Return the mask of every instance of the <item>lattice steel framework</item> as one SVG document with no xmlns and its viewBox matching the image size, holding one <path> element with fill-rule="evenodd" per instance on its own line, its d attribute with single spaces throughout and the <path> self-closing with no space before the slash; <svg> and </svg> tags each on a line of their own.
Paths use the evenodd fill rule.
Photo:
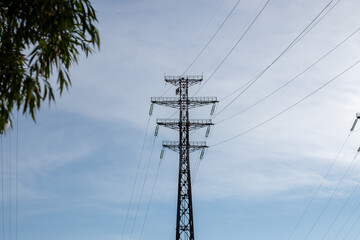
<svg viewBox="0 0 360 240">
<path fill-rule="evenodd" d="M 179 141 L 163 141 L 163 147 L 168 148 L 179 153 L 179 166 L 178 189 L 177 209 L 176 230 L 176 240 L 194 240 L 193 212 L 192 201 L 190 166 L 190 158 L 189 153 L 203 148 L 207 148 L 206 142 L 194 142 L 189 140 L 189 131 L 208 126 L 213 125 L 211 120 L 203 119 L 189 120 L 189 109 L 218 102 L 216 97 L 189 97 L 188 88 L 193 85 L 200 83 L 204 78 L 200 75 L 196 75 L 194 76 L 165 76 L 165 81 L 177 87 L 176 93 L 180 97 L 154 97 L 150 99 L 152 103 L 179 109 L 179 119 L 157 119 L 158 125 L 167 127 L 179 131 Z"/>
</svg>

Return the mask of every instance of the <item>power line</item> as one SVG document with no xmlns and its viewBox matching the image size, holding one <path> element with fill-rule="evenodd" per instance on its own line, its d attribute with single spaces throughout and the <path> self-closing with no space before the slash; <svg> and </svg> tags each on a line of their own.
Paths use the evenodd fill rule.
<svg viewBox="0 0 360 240">
<path fill-rule="evenodd" d="M 202 161 L 206 156 L 208 152 L 207 150 L 203 150 L 205 151 L 203 156 L 201 158 L 202 152 L 199 153 L 196 161 L 195 162 L 194 171 L 193 175 L 192 180 L 195 181 L 198 171 L 200 167 L 200 165 Z M 205 142 L 206 138 L 210 138 L 211 137 L 213 128 L 211 128 L 208 136 L 205 135 L 203 138 Z M 191 133 L 194 133 L 198 130 L 200 130 L 198 129 L 196 130 L 195 130 Z M 214 127 L 213 125 L 212 127 Z"/>
<path fill-rule="evenodd" d="M 175 72 L 175 69 L 176 71 L 178 65 L 187 57 L 190 52 L 190 51 L 196 44 L 203 35 L 205 31 L 210 24 L 214 19 L 223 5 L 225 1 L 226 0 L 222 0 L 222 1 L 210 19 L 207 23 L 205 27 L 202 30 L 196 39 L 188 49 L 184 55 L 181 59 L 176 65 L 173 69 L 172 73 L 173 72 Z"/>
<path fill-rule="evenodd" d="M 346 234 L 344 238 L 342 239 L 346 239 L 346 238 L 348 235 L 353 229 L 359 221 L 360 219 L 360 214 L 357 219 L 353 224 L 349 230 Z M 354 210 L 356 210 L 360 207 L 360 202 L 357 206 L 358 207 Z M 354 212 L 355 214 L 355 211 L 352 213 L 351 217 L 353 214 Z M 360 233 L 359 231 L 359 233 L 356 238 L 357 238 Z"/>
<path fill-rule="evenodd" d="M 298 226 L 304 217 L 313 201 L 314 201 L 315 197 L 318 195 L 319 191 L 324 183 L 326 178 L 327 178 L 334 165 L 343 149 L 348 140 L 350 136 L 351 132 L 349 132 L 345 139 L 341 145 L 341 146 L 337 152 L 335 157 L 327 170 L 321 182 L 318 186 L 314 194 L 311 199 L 306 206 L 296 223 L 292 229 L 288 237 L 288 240 L 290 240 Z"/>
<path fill-rule="evenodd" d="M 285 109 L 276 114 L 259 124 L 243 132 L 232 137 L 219 142 L 212 145 L 210 146 L 215 146 L 220 145 L 237 138 L 246 134 L 256 129 L 261 126 L 262 126 L 279 116 L 286 112 L 297 105 L 313 95 L 325 87 L 345 73 L 357 65 L 360 61 L 360 60 L 358 60 L 349 67 L 335 77 L 330 80 L 309 94 L 303 98 L 293 104 Z"/>
<path fill-rule="evenodd" d="M 151 114 L 148 119 L 147 124 L 143 141 L 139 160 L 136 172 L 135 179 L 133 187 L 129 204 L 127 211 L 127 212 L 123 229 L 121 239 L 122 240 L 124 236 L 126 229 L 128 219 L 133 200 L 135 189 L 136 186 L 139 173 L 139 170 L 141 165 L 143 153 L 148 131 L 149 126 L 151 118 Z"/>
<path fill-rule="evenodd" d="M 327 229 L 327 230 L 324 235 L 323 234 L 322 240 L 324 240 L 329 232 L 332 228 L 335 222 L 336 222 L 340 215 L 348 204 L 349 201 L 358 188 L 360 184 L 360 182 L 358 182 L 355 187 L 352 191 L 347 199 L 340 209 L 335 217 Z"/>
<path fill-rule="evenodd" d="M 246 91 L 275 63 L 285 54 L 294 46 L 295 46 L 302 37 L 304 34 L 304 36 L 310 31 L 307 31 L 313 24 L 315 25 L 314 26 L 318 24 L 322 18 L 317 22 L 315 24 L 314 23 L 328 7 L 329 7 L 334 0 L 331 0 L 318 14 L 302 31 L 285 49 L 281 52 L 279 56 L 274 59 L 269 65 L 256 76 L 246 84 L 248 84 L 245 88 L 244 90 L 243 90 L 232 100 L 222 109 L 213 117 L 215 117 L 220 114 L 236 100 Z M 324 14 L 326 15 L 331 11 L 329 11 Z"/>
<path fill-rule="evenodd" d="M 161 208 L 156 210 L 156 216 L 154 217 L 155 221 L 151 221 L 151 225 L 150 227 L 151 231 L 148 236 L 149 239 L 155 238 L 157 237 L 153 237 L 154 228 L 155 229 L 159 228 L 158 227 L 159 221 L 161 219 L 160 214 L 163 214 L 165 208 Z M 161 189 L 161 192 L 166 193 L 172 192 L 170 190 L 170 185 L 168 184 L 167 183 L 166 187 Z M 161 200 L 165 201 L 165 202 L 170 200 L 170 195 L 167 195 Z M 173 201 L 176 201 L 176 197 L 175 195 L 175 200 Z"/>
<path fill-rule="evenodd" d="M 162 161 L 161 159 L 160 159 L 156 172 L 153 185 L 152 188 L 149 200 L 147 207 L 145 216 L 141 230 L 139 240 L 141 240 L 141 239 L 144 229 L 147 219 L 151 203 L 153 195 L 157 180 L 159 171 Z"/>
<path fill-rule="evenodd" d="M 349 171 L 353 164 L 357 156 L 357 153 L 354 158 L 352 160 L 345 172 L 338 183 L 330 198 L 328 198 L 325 205 L 322 209 L 322 210 L 314 223 L 311 227 L 307 234 L 306 235 L 305 240 L 308 239 L 308 238 L 315 227 L 320 219 L 323 215 L 326 209 L 338 190 L 343 180 Z"/>
<path fill-rule="evenodd" d="M 200 159 L 200 153 L 199 155 L 195 166 L 195 170 L 193 176 L 194 174 L 193 179 L 194 182 L 196 178 L 202 161 L 202 159 Z M 205 158 L 205 157 L 207 153 L 207 151 L 205 151 L 205 154 L 203 158 Z"/>
<path fill-rule="evenodd" d="M 225 0 L 222 1 L 222 2 L 213 15 L 209 21 L 203 29 L 196 40 L 195 40 L 191 46 L 184 55 L 177 65 L 183 61 L 193 47 L 200 38 L 208 26 L 213 20 L 214 18 L 217 14 L 223 4 Z M 184 75 L 189 68 L 193 65 L 200 56 L 202 53 L 210 43 L 222 26 L 221 25 L 218 29 L 199 54 L 191 64 L 185 71 L 183 74 Z M 171 85 L 164 93 L 159 96 L 162 97 L 174 86 Z M 233 10 L 232 10 L 228 16 L 222 24 L 223 25 L 231 14 Z M 240 1 L 241 0 L 239 0 L 237 4 L 233 7 L 237 8 L 236 7 Z M 173 68 L 176 69 L 176 67 Z"/>
<path fill-rule="evenodd" d="M 355 237 L 354 239 L 358 239 L 360 236 L 360 230 Z"/>
<path fill-rule="evenodd" d="M 356 206 L 355 208 L 344 223 L 340 229 L 337 233 L 334 239 L 337 239 L 339 235 L 345 227 L 356 212 L 359 208 L 360 206 L 360 201 Z M 355 223 L 357 223 L 360 219 L 360 214 L 359 217 Z M 357 186 L 359 183 L 358 181 L 358 183 Z M 351 229 L 352 231 L 352 228 Z"/>
<path fill-rule="evenodd" d="M 175 236 L 176 231 L 176 227 L 173 227 L 173 231 L 172 229 L 169 239 L 170 240 L 172 240 Z"/>
<path fill-rule="evenodd" d="M 267 0 L 266 2 L 261 9 L 254 19 L 248 27 L 235 44 L 230 50 L 224 58 L 212 73 L 209 77 L 199 88 L 194 94 L 194 95 L 198 93 L 203 87 L 214 75 L 234 50 L 246 34 L 257 20 L 263 11 L 270 1 L 271 0 Z"/>
<path fill-rule="evenodd" d="M 295 41 L 294 45 L 298 43 L 302 38 L 306 36 L 306 34 L 312 30 L 329 12 L 342 0 L 339 0 L 328 10 L 327 11 L 319 20 L 308 29 L 307 30 L 300 38 Z M 253 79 L 250 80 L 234 91 L 227 95 L 223 98 L 218 101 L 222 101 L 226 99 L 234 94 L 240 90 L 247 85 L 250 84 Z"/>
<path fill-rule="evenodd" d="M 334 47 L 328 52 L 297 75 L 287 82 L 269 94 L 262 98 L 256 102 L 250 105 L 244 109 L 239 112 L 228 117 L 216 123 L 218 124 L 228 120 L 243 113 L 257 105 L 276 93 L 277 92 L 297 79 L 302 75 L 313 67 L 325 58 L 339 47 L 354 35 L 360 30 L 360 28 L 358 28 L 348 36 L 338 44 Z M 217 114 L 213 117 L 215 118 Z"/>
<path fill-rule="evenodd" d="M 318 22 L 316 22 L 307 30 L 306 31 L 295 43 L 295 44 L 301 40 L 305 35 L 306 37 L 306 34 L 312 30 L 326 15 L 327 17 L 327 15 L 334 7 L 338 5 L 338 3 L 342 0 L 338 0 L 331 8 L 327 10 L 325 14 L 321 16 L 319 20 L 316 21 Z"/>
<path fill-rule="evenodd" d="M 231 93 L 219 100 L 219 102 L 221 102 L 234 94 L 245 87 L 249 84 L 250 84 L 251 80 L 247 82 L 242 85 L 237 89 L 235 90 Z"/>
<path fill-rule="evenodd" d="M 166 89 L 164 93 L 160 95 L 161 97 L 164 96 L 168 91 L 169 93 L 169 90 L 174 86 L 170 86 L 167 90 Z"/>
<path fill-rule="evenodd" d="M 350 233 L 354 228 L 359 221 L 360 219 L 360 215 L 355 222 L 353 224 L 349 230 L 344 237 L 343 240 L 347 239 L 347 238 Z M 359 231 L 358 235 L 357 233 L 354 239 L 357 239 L 359 237 L 360 233 Z"/>
<path fill-rule="evenodd" d="M 228 19 L 232 14 L 233 12 L 236 8 L 240 2 L 242 0 L 238 0 L 235 5 L 234 5 L 229 13 L 221 24 L 203 48 L 195 58 L 192 63 L 188 66 L 182 75 L 184 75 L 198 59 L 209 45 L 221 29 L 224 25 Z"/>
<path fill-rule="evenodd" d="M 132 239 L 132 236 L 135 226 L 138 213 L 142 199 L 143 193 L 147 179 L 148 174 L 151 161 L 153 151 L 156 139 L 156 136 L 154 136 L 154 137 L 150 153 L 148 160 L 147 166 L 146 168 L 145 175 L 141 190 L 140 195 L 137 206 L 135 213 L 134 221 L 131 230 L 130 235 L 130 239 Z"/>
</svg>

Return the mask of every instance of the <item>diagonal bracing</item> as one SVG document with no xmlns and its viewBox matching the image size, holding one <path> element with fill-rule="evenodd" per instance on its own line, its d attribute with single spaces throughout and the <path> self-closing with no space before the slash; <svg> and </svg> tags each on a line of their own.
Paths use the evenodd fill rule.
<svg viewBox="0 0 360 240">
<path fill-rule="evenodd" d="M 212 125 L 213 125 L 210 119 L 199 119 L 189 120 L 189 109 L 216 103 L 218 102 L 216 97 L 189 97 L 188 91 L 190 86 L 200 83 L 204 78 L 200 75 L 196 75 L 194 76 L 165 76 L 165 81 L 177 87 L 176 94 L 180 97 L 155 97 L 151 98 L 151 103 L 179 109 L 179 119 L 157 119 L 157 125 L 164 126 L 179 132 L 179 141 L 163 141 L 163 147 L 168 148 L 178 153 L 179 153 L 179 166 L 178 189 L 177 209 L 176 230 L 176 240 L 194 240 L 193 208 L 192 203 L 191 179 L 190 168 L 190 158 L 189 154 L 194 151 L 207 148 L 206 142 L 202 141 L 189 141 L 189 131 Z"/>
</svg>

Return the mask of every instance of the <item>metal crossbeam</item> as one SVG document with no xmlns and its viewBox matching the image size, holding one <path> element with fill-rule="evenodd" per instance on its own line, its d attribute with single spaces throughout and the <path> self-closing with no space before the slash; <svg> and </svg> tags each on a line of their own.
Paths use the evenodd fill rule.
<svg viewBox="0 0 360 240">
<path fill-rule="evenodd" d="M 188 75 L 186 76 L 165 76 L 165 82 L 169 83 L 175 86 L 180 86 L 181 82 L 183 82 L 187 81 L 188 87 L 189 87 L 195 84 L 199 83 L 203 80 L 203 76 L 201 75 L 191 75 L 193 76 Z"/>
<path fill-rule="evenodd" d="M 189 145 L 181 146 L 179 141 L 163 141 L 162 143 L 163 147 L 170 149 L 176 152 L 180 152 L 183 148 L 188 148 L 190 153 L 201 149 L 204 148 L 208 148 L 205 141 L 191 141 L 190 140 Z"/>
<path fill-rule="evenodd" d="M 191 119 L 186 123 L 184 123 L 189 125 L 189 131 L 194 130 L 208 126 L 214 125 L 213 124 L 211 120 L 212 119 Z M 167 127 L 171 129 L 178 130 L 180 129 L 180 123 L 178 119 L 157 119 L 157 123 L 158 125 Z"/>
<path fill-rule="evenodd" d="M 155 104 L 162 105 L 174 108 L 180 108 L 182 104 L 187 104 L 188 108 L 193 108 L 207 105 L 216 103 L 218 102 L 216 97 L 190 97 L 184 100 L 178 97 L 151 97 L 151 102 Z"/>
</svg>

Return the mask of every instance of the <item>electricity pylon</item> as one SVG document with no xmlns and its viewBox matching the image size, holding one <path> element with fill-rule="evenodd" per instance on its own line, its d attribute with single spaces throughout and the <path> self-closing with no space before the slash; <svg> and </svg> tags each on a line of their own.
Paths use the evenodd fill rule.
<svg viewBox="0 0 360 240">
<path fill-rule="evenodd" d="M 177 87 L 176 90 L 176 94 L 180 97 L 154 97 L 150 99 L 153 104 L 164 105 L 170 107 L 179 109 L 179 119 L 157 119 L 157 125 L 164 126 L 179 131 L 179 141 L 163 141 L 163 147 L 168 148 L 179 153 L 179 166 L 178 187 L 177 208 L 176 231 L 176 240 L 194 240 L 193 212 L 191 183 L 190 166 L 190 158 L 189 154 L 194 151 L 208 147 L 205 141 L 189 141 L 189 131 L 208 126 L 213 125 L 210 119 L 203 119 L 189 120 L 189 109 L 210 104 L 214 104 L 218 102 L 216 97 L 189 97 L 188 88 L 193 85 L 200 83 L 204 78 L 200 75 L 195 76 L 165 76 L 165 82 L 169 83 Z"/>
</svg>

